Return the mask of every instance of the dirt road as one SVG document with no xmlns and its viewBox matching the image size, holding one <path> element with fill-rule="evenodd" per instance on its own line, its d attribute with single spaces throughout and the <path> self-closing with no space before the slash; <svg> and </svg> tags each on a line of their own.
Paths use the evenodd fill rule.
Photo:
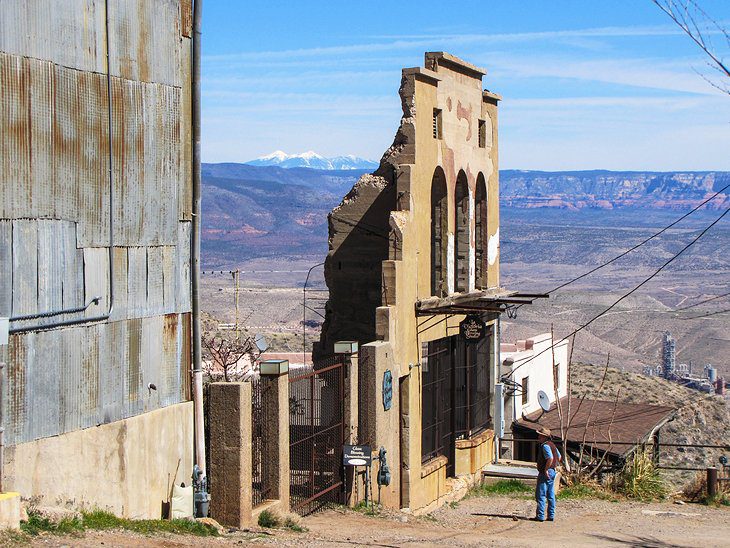
<svg viewBox="0 0 730 548">
<path fill-rule="evenodd" d="M 178 536 L 148 537 L 118 532 L 88 532 L 84 538 L 46 537 L 37 539 L 33 544 L 40 546 L 152 546 L 156 547 L 201 546 L 224 546 L 230 544 L 339 547 L 346 546 L 416 547 L 446 546 L 614 546 L 671 547 L 711 547 L 730 546 L 730 509 L 665 503 L 649 504 L 592 500 L 559 501 L 557 522 L 538 523 L 529 520 L 534 511 L 534 502 L 527 498 L 507 497 L 468 498 L 453 507 L 445 507 L 427 516 L 415 517 L 400 513 L 372 516 L 351 511 L 331 510 L 304 519 L 302 524 L 310 530 L 304 534 L 280 530 L 264 535 L 236 532 L 217 538 L 182 537 Z"/>
</svg>

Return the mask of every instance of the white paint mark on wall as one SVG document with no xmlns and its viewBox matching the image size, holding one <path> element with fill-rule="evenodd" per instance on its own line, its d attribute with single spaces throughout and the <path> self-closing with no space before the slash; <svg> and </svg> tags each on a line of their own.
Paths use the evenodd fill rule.
<svg viewBox="0 0 730 548">
<path fill-rule="evenodd" d="M 447 294 L 453 294 L 455 286 L 454 281 L 454 263 L 455 247 L 454 234 L 450 233 L 448 234 L 447 249 L 447 266 L 446 270 L 447 274 Z"/>
<path fill-rule="evenodd" d="M 489 237 L 488 246 L 487 253 L 488 251 L 488 261 L 489 265 L 493 265 L 496 261 L 498 256 L 499 250 L 499 229 L 497 229 L 496 233 Z"/>
<path fill-rule="evenodd" d="M 475 287 L 475 265 L 476 261 L 475 250 L 475 205 L 473 192 L 469 188 L 468 213 L 469 238 L 468 259 L 468 291 L 474 291 Z"/>
</svg>

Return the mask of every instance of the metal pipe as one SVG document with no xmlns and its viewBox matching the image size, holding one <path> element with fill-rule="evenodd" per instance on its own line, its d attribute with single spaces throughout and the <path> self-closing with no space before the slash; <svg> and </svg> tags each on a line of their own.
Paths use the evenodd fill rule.
<svg viewBox="0 0 730 548">
<path fill-rule="evenodd" d="M 718 469 L 714 467 L 711 467 L 706 469 L 707 479 L 706 481 L 707 485 L 707 499 L 713 499 L 717 496 L 718 478 Z"/>
<path fill-rule="evenodd" d="M 311 274 L 314 269 L 325 264 L 324 262 L 317 264 L 313 266 L 308 270 L 303 289 L 303 319 L 302 323 L 303 335 L 303 362 L 306 366 L 306 312 L 307 308 L 306 301 L 307 287 L 309 280 Z"/>
<path fill-rule="evenodd" d="M 57 315 L 75 313 L 84 312 L 93 304 L 98 305 L 101 299 L 100 295 L 91 299 L 86 305 L 79 307 L 67 309 L 37 313 L 27 315 L 15 316 L 9 318 L 9 321 L 22 321 L 56 316 Z"/>
<path fill-rule="evenodd" d="M 202 377 L 201 332 L 199 291 L 200 285 L 200 248 L 201 226 L 201 66 L 202 8 L 202 0 L 195 0 L 193 8 L 192 71 L 192 168 L 192 232 L 191 245 L 192 317 L 192 364 L 194 413 L 195 417 L 195 450 L 196 462 L 204 478 L 207 474 L 204 438 L 204 429 Z"/>
<path fill-rule="evenodd" d="M 111 316 L 114 308 L 114 218 L 113 160 L 112 129 L 113 122 L 112 113 L 111 69 L 110 54 L 109 11 L 109 0 L 105 4 L 105 28 L 107 71 L 106 75 L 107 83 L 107 89 L 108 145 L 107 149 L 109 163 L 108 170 L 109 198 L 109 241 L 108 254 L 109 266 L 108 270 L 109 284 L 109 306 L 106 314 L 90 317 L 84 317 L 36 325 L 16 327 L 10 327 L 9 333 L 19 333 L 31 331 L 36 331 L 108 320 Z M 50 311 L 23 316 L 10 317 L 10 321 L 16 321 L 34 319 L 81 312 L 87 310 L 92 303 L 98 305 L 102 297 L 93 297 L 91 301 L 83 307 Z"/>
</svg>

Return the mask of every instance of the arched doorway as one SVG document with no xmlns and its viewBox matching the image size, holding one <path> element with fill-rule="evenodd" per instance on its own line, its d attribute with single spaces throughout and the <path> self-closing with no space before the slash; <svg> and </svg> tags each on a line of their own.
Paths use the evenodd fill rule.
<svg viewBox="0 0 730 548">
<path fill-rule="evenodd" d="M 469 250 L 470 246 L 469 223 L 469 192 L 466 175 L 463 171 L 460 171 L 457 178 L 455 190 L 455 239 L 454 262 L 454 288 L 455 292 L 459 293 L 468 291 L 469 285 Z"/>
<path fill-rule="evenodd" d="M 448 204 L 446 179 L 442 169 L 437 167 L 432 178 L 431 191 L 431 295 L 442 297 L 447 294 L 446 268 L 447 256 L 448 214 Z"/>
</svg>

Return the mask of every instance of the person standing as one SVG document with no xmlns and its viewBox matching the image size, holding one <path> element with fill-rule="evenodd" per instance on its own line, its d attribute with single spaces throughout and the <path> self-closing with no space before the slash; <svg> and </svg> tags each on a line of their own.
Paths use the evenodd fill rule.
<svg viewBox="0 0 730 548">
<path fill-rule="evenodd" d="M 551 440 L 551 431 L 547 428 L 540 426 L 537 430 L 539 444 L 537 459 L 538 476 L 537 480 L 535 497 L 537 504 L 536 516 L 535 520 L 542 522 L 546 520 L 545 511 L 546 501 L 547 503 L 547 521 L 554 521 L 556 501 L 554 487 L 554 481 L 557 474 L 556 468 L 562 458 L 560 453 L 555 445 Z"/>
</svg>

